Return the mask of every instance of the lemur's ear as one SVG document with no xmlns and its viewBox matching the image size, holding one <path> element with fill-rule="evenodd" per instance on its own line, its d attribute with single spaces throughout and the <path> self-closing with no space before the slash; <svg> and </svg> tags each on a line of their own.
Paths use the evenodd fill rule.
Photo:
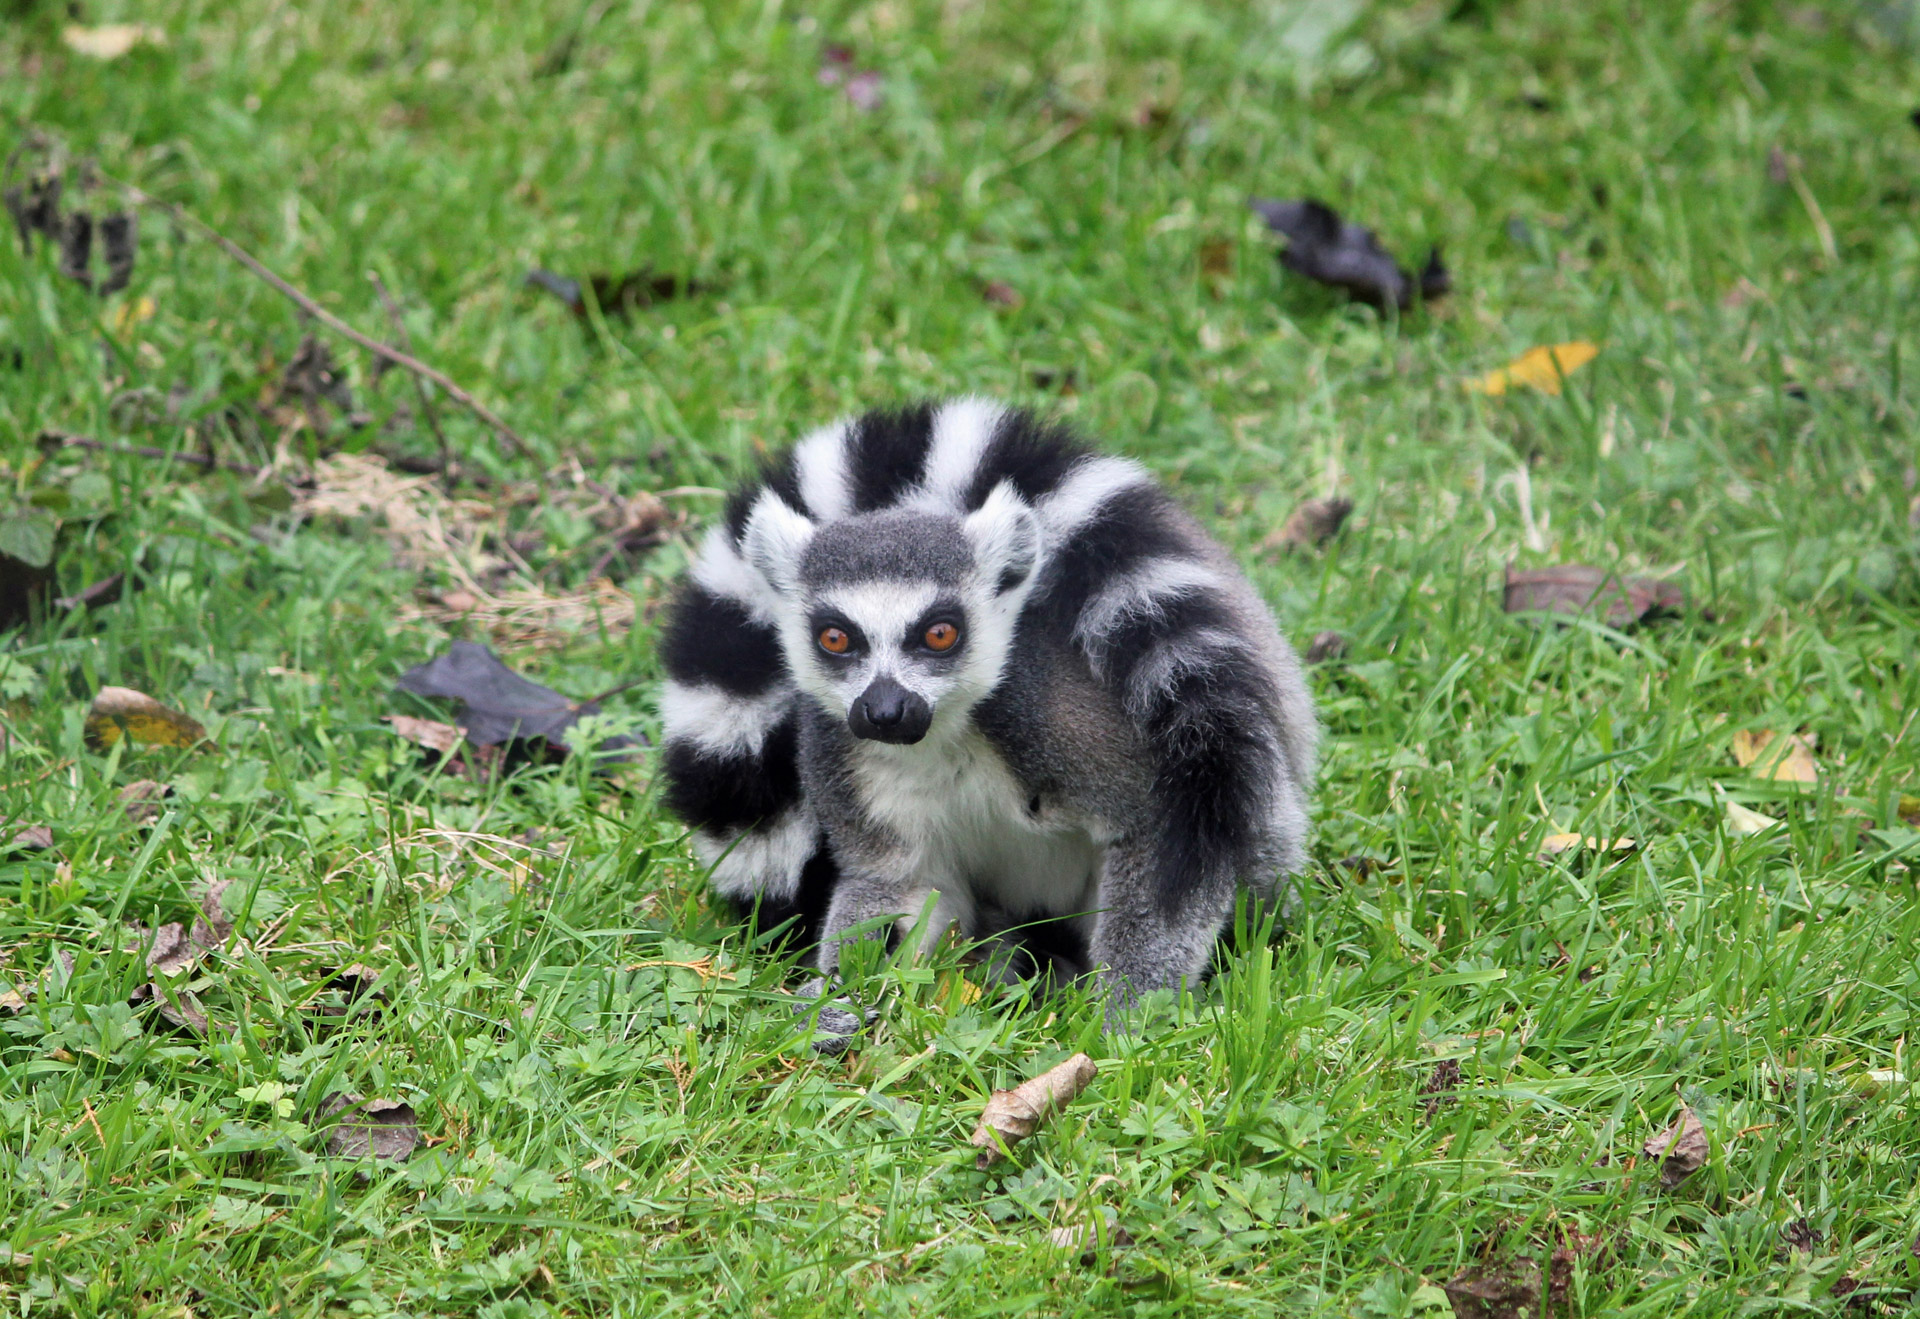
<svg viewBox="0 0 1920 1319">
<path fill-rule="evenodd" d="M 1038 566 L 1042 546 L 1041 525 L 1037 516 L 1007 480 L 997 485 L 979 509 L 965 518 L 965 529 L 982 575 L 995 580 L 998 593 L 1005 593 L 1028 581 Z"/>
<path fill-rule="evenodd" d="M 748 562 L 780 591 L 790 590 L 798 581 L 800 562 L 815 531 L 815 524 L 770 491 L 761 495 L 755 504 L 741 538 L 742 550 Z"/>
</svg>

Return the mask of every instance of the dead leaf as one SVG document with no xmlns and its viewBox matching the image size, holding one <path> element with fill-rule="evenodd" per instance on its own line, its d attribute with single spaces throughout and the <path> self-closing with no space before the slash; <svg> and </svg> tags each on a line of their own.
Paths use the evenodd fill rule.
<svg viewBox="0 0 1920 1319">
<path fill-rule="evenodd" d="M 54 844 L 52 829 L 46 825 L 29 825 L 13 831 L 4 846 L 0 846 L 0 852 L 23 851 L 41 851 L 51 849 Z M 5 836 L 13 825 L 12 821 L 0 819 L 0 836 Z"/>
<path fill-rule="evenodd" d="M 1428 1078 L 1422 1085 L 1419 1093 L 1427 1097 L 1425 1104 L 1426 1120 L 1431 1124 L 1442 1107 L 1455 1102 L 1454 1092 L 1459 1086 L 1462 1079 L 1462 1071 L 1456 1059 L 1442 1059 L 1435 1064 Z"/>
<path fill-rule="evenodd" d="M 1555 345 L 1532 347 L 1504 367 L 1464 382 L 1467 390 L 1494 396 L 1504 395 L 1510 388 L 1524 386 L 1553 395 L 1560 394 L 1563 380 L 1597 356 L 1600 347 L 1588 341 L 1571 341 Z"/>
<path fill-rule="evenodd" d="M 1008 308 L 1017 308 L 1023 305 L 1024 298 L 1017 289 L 1007 282 L 999 280 L 990 280 L 982 288 L 982 298 L 990 304 Z"/>
<path fill-rule="evenodd" d="M 1118 1222 L 1116 1212 L 1110 1206 L 1102 1206 L 1095 1222 L 1056 1227 L 1049 1232 L 1049 1242 L 1055 1248 L 1068 1253 L 1078 1254 L 1083 1262 L 1092 1262 L 1099 1246 L 1104 1245 L 1110 1249 L 1120 1249 L 1132 1246 L 1135 1241 L 1126 1227 Z"/>
<path fill-rule="evenodd" d="M 190 993 L 156 979 L 140 986 L 129 997 L 128 1002 L 131 1007 L 150 1001 L 155 1002 L 158 1015 L 170 1024 L 204 1035 L 210 1033 L 210 1021 L 202 1006 Z"/>
<path fill-rule="evenodd" d="M 166 46 L 167 34 L 162 28 L 148 24 L 120 23 L 89 26 L 70 24 L 63 28 L 62 37 L 64 44 L 77 53 L 97 60 L 108 61 L 123 57 L 139 45 Z"/>
<path fill-rule="evenodd" d="M 1010 1090 L 994 1091 L 969 1141 L 977 1149 L 976 1168 L 985 1169 L 1003 1157 L 1006 1148 L 1032 1135 L 1044 1120 L 1077 1097 L 1097 1077 L 1097 1067 L 1088 1055 L 1076 1054 L 1060 1064 Z"/>
<path fill-rule="evenodd" d="M 117 795 L 129 819 L 135 823 L 145 823 L 157 818 L 163 810 L 162 802 L 173 795 L 173 789 L 168 785 L 152 780 L 137 780 L 120 789 Z"/>
<path fill-rule="evenodd" d="M 359 1096 L 335 1093 L 321 1103 L 318 1115 L 321 1119 L 338 1116 L 338 1120 L 327 1133 L 326 1146 L 328 1154 L 353 1159 L 368 1158 L 403 1161 L 413 1153 L 422 1141 L 414 1109 L 402 1101 L 362 1100 Z"/>
<path fill-rule="evenodd" d="M 603 316 L 624 317 L 662 302 L 705 295 L 712 287 L 682 276 L 660 273 L 650 265 L 622 274 L 590 273 L 585 282 L 541 268 L 530 269 L 524 278 L 525 284 L 543 289 L 560 299 L 577 316 L 584 318 L 588 315 L 586 292 L 591 291 L 594 305 Z"/>
<path fill-rule="evenodd" d="M 1505 1261 L 1491 1261 L 1470 1265 L 1442 1286 L 1456 1319 L 1538 1319 L 1541 1301 L 1541 1277 L 1537 1264 L 1530 1259 L 1523 1257 Z"/>
<path fill-rule="evenodd" d="M 1285 268 L 1321 283 L 1347 291 L 1355 299 L 1382 309 L 1390 305 L 1405 311 L 1417 300 L 1434 300 L 1451 290 L 1451 278 L 1436 248 L 1431 251 L 1426 264 L 1417 276 L 1411 275 L 1382 247 L 1371 230 L 1343 219 L 1335 209 L 1315 199 L 1281 201 L 1254 198 L 1249 204 L 1269 228 L 1288 239 L 1279 259 Z"/>
<path fill-rule="evenodd" d="M 124 734 L 131 742 L 139 745 L 196 748 L 208 742 L 205 728 L 187 715 L 171 709 L 145 694 L 130 688 L 109 686 L 101 688 L 92 703 L 84 721 L 85 740 L 90 749 L 100 753 L 117 743 Z"/>
<path fill-rule="evenodd" d="M 81 608 L 98 609 L 117 602 L 123 594 L 127 580 L 125 572 L 117 572 L 90 585 L 73 594 L 58 597 L 54 604 L 63 611 L 73 611 Z"/>
<path fill-rule="evenodd" d="M 1690 1107 L 1683 1105 L 1679 1115 L 1670 1129 L 1646 1141 L 1643 1152 L 1647 1158 L 1660 1160 L 1660 1179 L 1662 1187 L 1671 1190 L 1708 1162 L 1710 1143 L 1701 1121 Z"/>
<path fill-rule="evenodd" d="M 129 211 L 108 214 L 100 219 L 101 244 L 107 273 L 98 290 L 103 297 L 125 289 L 131 279 L 137 250 L 137 213 Z M 150 318 L 155 312 L 154 300 L 143 296 L 135 304 L 134 323 Z"/>
<path fill-rule="evenodd" d="M 480 747 L 518 740 L 543 739 L 549 748 L 566 751 L 565 733 L 581 716 L 599 713 L 598 701 L 572 702 L 553 690 L 525 678 L 509 669 L 486 646 L 455 640 L 446 653 L 405 672 L 396 684 L 400 689 L 421 696 L 459 701 L 462 709 L 456 720 L 466 739 Z M 616 755 L 638 745 L 633 737 L 622 735 L 604 739 L 596 750 L 603 756 Z"/>
<path fill-rule="evenodd" d="M 1620 628 L 1657 613 L 1681 611 L 1685 605 L 1685 593 L 1677 584 L 1644 577 L 1619 577 L 1599 568 L 1586 565 L 1559 565 L 1538 569 L 1522 570 L 1507 566 L 1502 607 L 1509 613 L 1538 611 L 1574 615 L 1593 612 L 1600 605 L 1607 625 Z"/>
<path fill-rule="evenodd" d="M 442 722 L 401 715 L 381 716 L 383 722 L 389 724 L 395 734 L 443 758 L 450 756 L 464 739 L 460 728 Z"/>
<path fill-rule="evenodd" d="M 1729 798 L 1725 802 L 1725 818 L 1728 829 L 1737 836 L 1752 836 L 1780 827 L 1782 822 L 1746 807 Z"/>
<path fill-rule="evenodd" d="M 1750 769 L 1758 777 L 1779 781 L 1811 785 L 1818 781 L 1819 771 L 1813 756 L 1813 740 L 1809 735 L 1789 734 L 1783 738 L 1768 730 L 1738 730 L 1733 734 L 1732 749 L 1736 761 L 1741 767 Z"/>
<path fill-rule="evenodd" d="M 1823 1234 L 1804 1218 L 1797 1218 L 1786 1224 L 1781 1230 L 1781 1243 L 1788 1252 L 1812 1253 L 1820 1244 Z"/>
<path fill-rule="evenodd" d="M 1618 851 L 1629 851 L 1638 845 L 1636 840 L 1625 836 L 1607 839 L 1577 833 L 1564 832 L 1550 834 L 1543 838 L 1537 858 L 1542 860 L 1576 850 L 1586 850 L 1599 852 Z"/>
<path fill-rule="evenodd" d="M 1327 630 L 1317 633 L 1311 640 L 1304 656 L 1305 662 L 1310 665 L 1316 665 L 1340 658 L 1345 654 L 1347 643 L 1344 637 L 1336 631 Z"/>
<path fill-rule="evenodd" d="M 1262 551 L 1316 547 L 1324 544 L 1337 534 L 1354 507 L 1353 501 L 1344 497 L 1307 499 L 1298 505 L 1283 525 L 1260 543 Z"/>
<path fill-rule="evenodd" d="M 364 1015 L 376 1016 L 383 1012 L 388 1002 L 387 995 L 378 989 L 379 972 L 362 964 L 355 963 L 328 976 L 319 987 L 320 993 L 339 995 L 338 1001 L 316 999 L 303 1005 L 302 1009 L 322 1018 L 339 1018 Z"/>
</svg>

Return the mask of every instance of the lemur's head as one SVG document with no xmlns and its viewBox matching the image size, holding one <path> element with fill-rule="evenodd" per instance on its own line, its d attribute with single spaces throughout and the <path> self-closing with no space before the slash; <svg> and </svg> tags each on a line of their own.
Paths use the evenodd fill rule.
<svg viewBox="0 0 1920 1319">
<path fill-rule="evenodd" d="M 783 647 L 797 684 L 845 718 L 855 737 L 906 745 L 965 725 L 967 711 L 999 683 L 1020 611 L 1038 568 L 1041 546 L 1040 521 L 1009 484 L 1002 483 L 977 511 L 965 516 L 917 509 L 893 509 L 816 524 L 770 493 L 757 503 L 741 538 L 747 559 L 776 587 Z"/>
</svg>

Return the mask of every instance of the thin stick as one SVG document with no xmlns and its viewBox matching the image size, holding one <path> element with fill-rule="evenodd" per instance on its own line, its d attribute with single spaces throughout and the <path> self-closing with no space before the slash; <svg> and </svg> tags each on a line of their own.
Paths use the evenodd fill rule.
<svg viewBox="0 0 1920 1319">
<path fill-rule="evenodd" d="M 138 457 L 163 461 L 175 461 L 210 469 L 227 471 L 257 479 L 266 474 L 266 468 L 248 464 L 219 460 L 203 454 L 169 450 L 147 446 L 117 445 L 77 435 L 48 431 L 41 434 L 39 441 L 44 444 L 57 442 L 62 448 L 75 448 L 117 455 Z"/>
<path fill-rule="evenodd" d="M 420 404 L 439 448 L 441 472 L 449 489 L 453 486 L 457 472 L 451 453 L 451 447 L 438 421 L 437 414 L 425 381 L 416 375 L 412 377 Z M 402 349 L 410 352 L 412 346 L 398 306 L 377 273 L 369 270 L 368 277 L 382 302 Z"/>
<path fill-rule="evenodd" d="M 156 197 L 129 183 L 103 175 L 99 176 L 124 190 L 136 203 L 164 210 L 177 221 L 208 237 L 227 254 L 317 320 L 363 348 L 439 386 L 453 399 L 485 422 L 523 458 L 533 461 L 538 459 L 526 441 L 503 420 L 444 374 L 396 348 L 367 336 L 320 305 L 215 228 L 174 203 Z"/>
</svg>

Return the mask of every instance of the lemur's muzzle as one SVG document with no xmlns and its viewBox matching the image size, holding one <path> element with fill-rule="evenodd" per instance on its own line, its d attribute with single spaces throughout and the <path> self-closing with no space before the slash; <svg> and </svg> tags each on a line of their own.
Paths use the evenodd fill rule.
<svg viewBox="0 0 1920 1319">
<path fill-rule="evenodd" d="M 848 726 L 856 737 L 896 744 L 914 744 L 924 737 L 931 723 L 932 709 L 924 699 L 890 678 L 881 677 L 874 680 L 852 704 L 848 714 Z"/>
</svg>

